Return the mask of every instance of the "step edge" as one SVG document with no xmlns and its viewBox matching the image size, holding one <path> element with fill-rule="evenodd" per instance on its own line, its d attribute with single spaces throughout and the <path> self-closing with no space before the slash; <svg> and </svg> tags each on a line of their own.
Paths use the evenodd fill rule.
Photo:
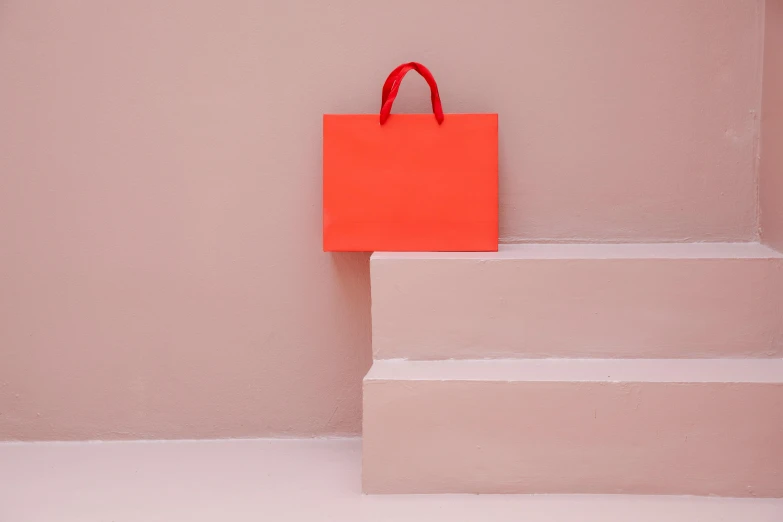
<svg viewBox="0 0 783 522">
<path fill-rule="evenodd" d="M 754 242 L 715 243 L 699 242 L 697 243 L 532 243 L 500 245 L 498 252 L 374 252 L 371 257 L 371 262 L 413 260 L 475 260 L 498 261 L 547 259 L 594 259 L 598 260 L 625 259 L 681 260 L 736 259 L 748 260 L 753 259 L 768 260 L 772 259 L 783 260 L 783 254 L 762 243 Z"/>
<path fill-rule="evenodd" d="M 783 384 L 783 359 L 604 359 L 547 358 L 543 359 L 457 359 L 431 360 L 383 359 L 375 360 L 365 378 L 365 383 L 384 381 L 460 381 L 483 382 L 583 382 L 606 383 L 662 383 Z"/>
</svg>

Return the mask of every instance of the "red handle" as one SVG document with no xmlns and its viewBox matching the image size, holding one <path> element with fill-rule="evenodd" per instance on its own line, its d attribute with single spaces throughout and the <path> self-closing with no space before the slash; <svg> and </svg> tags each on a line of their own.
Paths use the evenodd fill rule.
<svg viewBox="0 0 783 522">
<path fill-rule="evenodd" d="M 402 70 L 407 67 L 412 69 L 411 63 L 404 63 L 395 68 L 388 76 L 384 84 L 382 91 L 382 105 L 385 103 L 391 89 L 392 85 L 399 75 Z"/>
<path fill-rule="evenodd" d="M 399 66 L 389 75 L 384 84 L 382 92 L 382 105 L 380 113 L 380 124 L 382 125 L 386 122 L 390 115 L 393 103 L 398 93 L 403 77 L 411 70 L 416 70 L 427 82 L 431 91 L 431 99 L 433 111 L 438 124 L 442 124 L 444 120 L 444 115 L 437 85 L 434 78 L 429 70 L 421 64 L 416 62 L 410 62 Z"/>
</svg>

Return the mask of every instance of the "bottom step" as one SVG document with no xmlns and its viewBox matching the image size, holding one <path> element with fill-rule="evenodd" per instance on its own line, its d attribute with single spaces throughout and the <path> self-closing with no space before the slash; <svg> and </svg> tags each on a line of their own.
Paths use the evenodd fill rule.
<svg viewBox="0 0 783 522">
<path fill-rule="evenodd" d="M 694 497 L 437 495 L 433 496 L 367 496 L 360 494 L 360 440 L 288 440 L 246 440 L 88 443 L 0 443 L 0 521 L 5 522 L 212 522 L 216 521 L 237 522 L 279 521 L 292 522 L 751 522 L 783 522 L 783 499 L 730 499 Z"/>
<path fill-rule="evenodd" d="M 363 486 L 367 493 L 608 493 L 783 497 L 783 359 L 682 360 L 518 359 L 514 360 L 376 361 L 364 381 Z"/>
</svg>

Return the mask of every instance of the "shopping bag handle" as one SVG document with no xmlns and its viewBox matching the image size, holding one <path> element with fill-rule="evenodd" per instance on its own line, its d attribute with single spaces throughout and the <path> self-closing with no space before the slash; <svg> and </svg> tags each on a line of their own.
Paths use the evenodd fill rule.
<svg viewBox="0 0 783 522">
<path fill-rule="evenodd" d="M 421 64 L 416 62 L 410 62 L 398 66 L 387 78 L 382 90 L 382 104 L 380 114 L 380 124 L 383 125 L 388 119 L 390 115 L 393 103 L 398 93 L 403 78 L 410 70 L 414 70 L 420 74 L 426 81 L 430 87 L 432 107 L 435 118 L 438 124 L 442 124 L 444 120 L 444 115 L 437 85 L 434 78 L 429 70 Z"/>
</svg>

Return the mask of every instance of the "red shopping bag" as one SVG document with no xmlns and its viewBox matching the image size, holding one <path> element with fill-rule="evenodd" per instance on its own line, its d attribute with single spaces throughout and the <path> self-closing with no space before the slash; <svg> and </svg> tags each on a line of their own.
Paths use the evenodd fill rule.
<svg viewBox="0 0 783 522">
<path fill-rule="evenodd" d="M 430 71 L 421 64 L 411 62 L 400 66 L 389 75 L 383 88 L 380 115 L 323 115 L 323 251 L 498 251 L 498 114 L 443 114 L 438 88 Z M 389 114 L 403 78 L 412 69 L 424 77 L 431 88 L 432 114 Z"/>
</svg>

